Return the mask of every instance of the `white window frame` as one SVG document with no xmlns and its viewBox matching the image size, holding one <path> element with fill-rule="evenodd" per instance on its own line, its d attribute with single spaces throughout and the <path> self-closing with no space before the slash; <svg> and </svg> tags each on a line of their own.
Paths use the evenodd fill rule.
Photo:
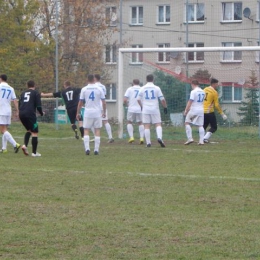
<svg viewBox="0 0 260 260">
<path fill-rule="evenodd" d="M 106 102 L 116 102 L 117 100 L 116 84 L 117 83 L 110 83 L 105 85 L 106 89 Z M 113 97 L 113 96 L 115 96 L 114 100 Z M 116 92 L 113 92 L 114 91 Z"/>
<path fill-rule="evenodd" d="M 134 64 L 133 65 L 135 64 L 137 65 L 139 64 L 143 64 L 143 54 L 142 52 L 140 53 L 136 52 L 131 54 L 131 59 L 130 64 Z M 143 48 L 143 45 L 139 44 L 135 44 L 135 45 L 130 46 L 133 48 Z M 136 61 L 133 61 L 133 55 L 136 55 Z"/>
<path fill-rule="evenodd" d="M 243 5 L 242 1 L 238 1 L 236 2 L 221 2 L 222 7 L 221 18 L 221 22 L 224 23 L 238 23 L 242 22 L 242 15 Z M 226 19 L 224 19 L 224 5 L 227 5 L 225 4 L 229 4 L 233 5 L 231 7 L 231 13 L 229 15 L 230 17 Z M 235 6 L 236 4 L 240 4 L 242 5 L 241 8 L 241 19 L 235 19 Z"/>
<path fill-rule="evenodd" d="M 111 45 L 107 44 L 109 45 L 105 45 L 105 63 L 108 64 L 117 64 L 117 46 L 115 44 Z M 107 62 L 107 56 L 108 58 L 107 54 L 108 50 L 106 49 L 109 48 L 109 59 Z"/>
<path fill-rule="evenodd" d="M 110 7 L 106 7 L 105 13 L 106 17 L 106 22 L 108 26 L 117 26 L 117 7 L 115 6 L 108 6 Z"/>
<path fill-rule="evenodd" d="M 201 53 L 199 52 L 189 52 L 187 56 L 188 58 L 188 62 L 191 63 L 204 63 L 204 52 L 202 52 L 203 54 L 203 60 L 198 60 L 197 57 L 198 53 Z M 193 47 L 204 47 L 204 45 L 204 43 L 200 42 L 196 43 L 189 43 L 188 46 L 188 47 L 192 48 Z M 193 60 L 189 60 L 189 53 L 193 53 L 194 57 L 194 59 Z M 189 46 L 189 45 L 193 44 L 193 46 Z M 203 45 L 203 46 L 197 46 L 199 45 Z"/>
<path fill-rule="evenodd" d="M 130 24 L 131 25 L 135 26 L 139 26 L 143 25 L 143 22 L 144 10 L 143 6 L 133 6 L 129 7 L 131 8 L 130 14 L 131 12 L 130 19 L 131 17 Z M 136 8 L 136 18 L 133 18 L 133 8 Z M 140 17 L 140 10 L 142 7 L 142 17 Z M 133 21 L 133 19 L 136 19 L 136 21 Z"/>
<path fill-rule="evenodd" d="M 260 2 L 258 1 L 257 0 L 257 4 L 256 17 L 256 22 L 259 22 L 259 8 Z"/>
<path fill-rule="evenodd" d="M 188 6 L 192 6 L 193 4 L 194 8 L 194 21 L 188 20 L 188 23 L 204 23 L 205 21 L 205 4 L 203 3 L 189 3 Z M 203 5 L 204 13 L 203 12 L 204 18 L 203 20 L 198 20 L 197 15 L 197 11 L 198 5 Z M 184 21 L 186 24 L 187 22 L 187 6 L 185 5 Z"/>
<path fill-rule="evenodd" d="M 169 64 L 170 62 L 170 54 L 172 53 L 168 52 L 158 52 L 157 58 L 157 62 L 160 63 L 165 63 Z M 158 46 L 156 47 L 161 48 L 166 48 L 170 47 L 170 43 L 161 43 L 156 45 Z M 163 59 L 164 60 L 160 61 L 159 58 L 162 54 L 163 56 L 162 55 Z"/>
<path fill-rule="evenodd" d="M 232 86 L 222 86 L 222 102 L 225 103 L 241 103 L 243 99 L 243 88 L 241 87 L 234 87 L 234 84 L 230 85 Z M 232 91 L 231 96 L 232 94 L 231 100 L 225 100 L 224 97 L 224 89 L 228 87 L 231 88 L 231 93 Z M 235 90 L 238 90 L 236 89 L 241 89 L 241 98 L 240 100 L 236 100 L 235 97 Z"/>
<path fill-rule="evenodd" d="M 221 62 L 224 63 L 238 63 L 242 62 L 242 52 L 240 51 L 225 51 L 227 52 L 222 52 L 221 55 Z M 240 42 L 222 42 L 222 46 L 225 47 L 229 47 L 242 46 L 242 43 Z M 235 59 L 235 55 L 239 55 L 237 54 L 241 53 L 240 56 L 241 54 L 241 59 Z M 229 54 L 230 58 L 231 59 L 226 59 L 224 56 L 226 55 L 227 57 Z"/>
<path fill-rule="evenodd" d="M 157 24 L 169 24 L 171 23 L 171 6 L 169 5 L 158 5 L 157 8 Z M 160 13 L 159 11 L 162 6 L 163 10 L 163 21 L 159 21 Z M 167 19 L 167 6 L 170 10 L 169 10 L 170 12 L 170 21 L 166 21 Z"/>
</svg>

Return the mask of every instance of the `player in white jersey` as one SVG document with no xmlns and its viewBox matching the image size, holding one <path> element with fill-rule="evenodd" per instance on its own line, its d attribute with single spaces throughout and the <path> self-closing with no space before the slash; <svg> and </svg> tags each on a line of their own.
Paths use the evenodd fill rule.
<svg viewBox="0 0 260 260">
<path fill-rule="evenodd" d="M 81 114 L 80 113 L 82 107 L 85 102 L 84 119 L 83 117 L 84 137 L 84 144 L 86 155 L 90 155 L 89 136 L 89 130 L 94 126 L 95 134 L 95 143 L 94 154 L 97 155 L 99 154 L 100 140 L 100 128 L 102 127 L 102 123 L 100 103 L 102 100 L 102 110 L 106 112 L 106 105 L 104 91 L 95 84 L 94 79 L 94 75 L 88 75 L 88 85 L 81 89 L 80 98 L 77 109 L 77 118 L 79 119 Z M 103 111 L 102 117 L 106 116 Z"/>
<path fill-rule="evenodd" d="M 199 134 L 199 145 L 203 145 L 204 143 L 203 138 L 204 140 L 204 134 L 205 132 L 203 127 L 204 121 L 204 112 L 203 105 L 205 94 L 205 93 L 199 86 L 199 82 L 196 80 L 192 80 L 191 84 L 192 90 L 190 94 L 190 98 L 187 103 L 184 113 L 185 117 L 186 115 L 185 122 L 185 128 L 188 141 L 184 143 L 187 145 L 194 142 L 193 138 L 192 137 L 192 129 L 190 125 L 191 124 L 198 126 Z"/>
<path fill-rule="evenodd" d="M 17 153 L 18 152 L 21 145 L 16 142 L 10 133 L 7 129 L 8 125 L 12 124 L 11 123 L 11 117 L 12 113 L 11 106 L 11 101 L 13 101 L 17 112 L 17 117 L 18 115 L 18 101 L 17 103 L 15 92 L 13 88 L 6 82 L 8 77 L 4 74 L 0 76 L 0 127 L 2 135 L 2 150 L 0 150 L 1 153 L 6 153 L 7 151 L 7 142 L 10 142 L 14 148 L 15 153 Z"/>
<path fill-rule="evenodd" d="M 167 114 L 167 104 L 165 99 L 160 88 L 160 87 L 157 86 L 153 84 L 153 82 L 154 78 L 152 74 L 148 74 L 146 78 L 147 80 L 147 84 L 142 87 L 139 93 L 138 100 L 139 105 L 141 106 L 142 112 L 142 120 L 144 125 L 145 131 L 145 136 L 147 147 L 151 147 L 150 130 L 150 124 L 154 124 L 156 128 L 157 140 L 161 146 L 161 147 L 165 147 L 165 145 L 162 139 L 162 135 L 161 116 L 159 108 L 159 101 L 157 100 L 160 100 L 162 105 L 164 108 L 164 113 Z"/>
<path fill-rule="evenodd" d="M 108 121 L 108 116 L 107 109 L 104 114 L 106 114 L 106 117 L 104 118 L 102 118 L 102 122 L 105 127 L 106 131 L 108 135 L 108 143 L 113 143 L 114 141 L 112 134 L 112 131 L 111 126 Z M 106 87 L 102 84 L 101 84 L 100 80 L 101 78 L 99 74 L 95 74 L 94 77 L 95 83 L 101 88 L 102 88 L 103 91 L 106 98 Z M 103 115 L 103 110 L 102 113 Z M 102 105 L 101 106 L 102 108 Z"/>
<path fill-rule="evenodd" d="M 125 93 L 124 98 L 124 103 L 127 107 L 128 108 L 127 113 L 127 130 L 130 138 L 128 142 L 133 144 L 134 140 L 134 138 L 133 131 L 134 133 L 133 123 L 134 121 L 139 124 L 139 126 L 140 144 L 144 144 L 144 126 L 142 122 L 142 113 L 140 105 L 138 103 L 137 99 L 141 88 L 139 84 L 140 84 L 139 80 L 134 78 L 133 82 L 133 86 L 128 88 Z"/>
</svg>

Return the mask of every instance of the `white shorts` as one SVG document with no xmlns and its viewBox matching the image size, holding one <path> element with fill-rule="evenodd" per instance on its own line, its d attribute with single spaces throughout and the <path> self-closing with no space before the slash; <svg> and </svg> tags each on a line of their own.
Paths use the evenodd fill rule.
<svg viewBox="0 0 260 260">
<path fill-rule="evenodd" d="M 142 120 L 143 124 L 154 124 L 161 123 L 161 115 L 159 114 L 142 114 Z"/>
<path fill-rule="evenodd" d="M 91 129 L 93 126 L 95 129 L 103 127 L 102 126 L 102 121 L 101 117 L 97 118 L 90 118 L 84 117 L 83 122 L 83 128 L 87 129 Z"/>
<path fill-rule="evenodd" d="M 142 122 L 142 114 L 140 113 L 128 112 L 127 115 L 127 120 L 131 122 Z"/>
<path fill-rule="evenodd" d="M 197 115 L 190 112 L 187 113 L 189 114 L 187 114 L 185 119 L 185 123 L 192 123 L 193 125 L 202 126 L 203 126 L 204 122 L 204 115 Z"/>
<path fill-rule="evenodd" d="M 106 108 L 106 117 L 104 118 L 102 117 L 103 111 L 102 109 L 101 115 L 102 121 L 104 121 L 108 120 L 108 112 Z"/>
<path fill-rule="evenodd" d="M 11 123 L 11 116 L 0 115 L 0 125 L 10 125 Z"/>
</svg>

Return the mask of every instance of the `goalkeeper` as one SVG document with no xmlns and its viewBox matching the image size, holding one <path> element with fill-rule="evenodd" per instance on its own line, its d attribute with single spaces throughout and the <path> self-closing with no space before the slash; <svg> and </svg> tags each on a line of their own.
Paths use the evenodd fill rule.
<svg viewBox="0 0 260 260">
<path fill-rule="evenodd" d="M 204 105 L 204 124 L 203 126 L 206 133 L 204 137 L 204 143 L 209 143 L 209 140 L 212 134 L 217 131 L 217 122 L 216 117 L 214 112 L 215 108 L 221 115 L 224 121 L 228 118 L 227 117 L 223 112 L 219 104 L 218 98 L 218 93 L 216 89 L 219 85 L 218 80 L 214 78 L 211 78 L 210 82 L 210 86 L 205 88 L 204 90 L 205 94 Z M 206 131 L 206 130 L 209 125 L 210 127 L 208 131 Z"/>
</svg>

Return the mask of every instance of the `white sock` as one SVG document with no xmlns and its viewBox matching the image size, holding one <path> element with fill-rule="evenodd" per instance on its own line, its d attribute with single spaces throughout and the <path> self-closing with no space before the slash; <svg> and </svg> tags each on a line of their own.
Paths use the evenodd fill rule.
<svg viewBox="0 0 260 260">
<path fill-rule="evenodd" d="M 204 139 L 205 139 L 209 140 L 212 134 L 211 132 L 207 132 L 204 137 Z"/>
<path fill-rule="evenodd" d="M 105 126 L 108 136 L 109 140 L 110 139 L 114 138 L 112 136 L 112 132 L 111 127 L 109 123 L 106 123 Z"/>
<path fill-rule="evenodd" d="M 146 144 L 150 144 L 151 143 L 150 136 L 150 129 L 145 129 L 144 131 L 146 142 Z"/>
<path fill-rule="evenodd" d="M 203 127 L 201 125 L 199 128 L 199 135 L 200 141 L 198 142 L 203 143 L 204 142 L 204 138 L 205 132 Z"/>
<path fill-rule="evenodd" d="M 192 129 L 190 125 L 185 125 L 186 135 L 188 140 L 192 139 Z"/>
<path fill-rule="evenodd" d="M 89 135 L 84 135 L 84 143 L 85 151 L 90 150 L 89 143 L 89 139 L 90 141 Z"/>
<path fill-rule="evenodd" d="M 161 139 L 162 141 L 162 127 L 161 126 L 157 126 L 156 129 L 157 138 Z"/>
<path fill-rule="evenodd" d="M 94 151 L 98 151 L 97 152 L 99 151 L 100 143 L 100 137 L 99 136 L 95 136 L 95 146 Z"/>
<path fill-rule="evenodd" d="M 139 125 L 139 129 L 140 139 L 143 139 L 144 137 L 144 125 Z"/>
<path fill-rule="evenodd" d="M 7 130 L 4 134 L 6 140 L 10 142 L 13 146 L 14 148 L 16 146 L 16 142 L 12 136 Z"/>
<path fill-rule="evenodd" d="M 133 138 L 133 125 L 131 124 L 127 124 L 127 130 L 130 138 Z"/>
<path fill-rule="evenodd" d="M 7 141 L 4 134 L 2 136 L 2 149 L 5 150 L 7 149 Z"/>
</svg>

